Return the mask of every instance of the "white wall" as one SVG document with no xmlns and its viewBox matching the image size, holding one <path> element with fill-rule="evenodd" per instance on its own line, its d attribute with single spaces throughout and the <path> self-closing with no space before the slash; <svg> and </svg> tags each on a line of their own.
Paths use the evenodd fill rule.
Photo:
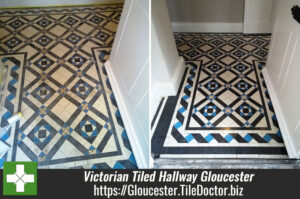
<svg viewBox="0 0 300 199">
<path fill-rule="evenodd" d="M 0 7 L 19 7 L 42 6 L 61 5 L 69 5 L 84 4 L 103 3 L 109 3 L 118 2 L 122 2 L 125 0 L 0 0 Z"/>
<path fill-rule="evenodd" d="M 126 0 L 114 43 L 109 61 L 105 65 L 114 93 L 116 97 L 122 118 L 136 159 L 138 164 L 139 168 L 148 168 L 149 158 L 149 75 L 149 4 L 149 0 Z"/>
<path fill-rule="evenodd" d="M 274 15 L 273 11 L 274 7 L 274 0 L 245 0 L 245 10 L 244 19 L 243 32 L 246 33 L 270 33 L 272 32 L 272 28 Z"/>
<path fill-rule="evenodd" d="M 242 32 L 243 28 L 244 2 L 244 0 L 167 0 L 172 23 L 172 27 L 175 32 Z"/>
<path fill-rule="evenodd" d="M 172 22 L 205 22 L 205 23 L 209 22 L 213 23 L 228 22 L 243 22 L 244 8 L 244 0 L 167 0 L 170 16 Z"/>
<path fill-rule="evenodd" d="M 184 70 L 183 61 L 178 55 L 174 37 L 170 23 L 170 19 L 166 2 L 165 0 L 152 0 L 152 5 L 151 44 L 151 107 L 151 117 L 153 117 L 158 106 L 159 102 L 163 96 L 176 95 L 177 90 L 179 86 Z"/>
</svg>

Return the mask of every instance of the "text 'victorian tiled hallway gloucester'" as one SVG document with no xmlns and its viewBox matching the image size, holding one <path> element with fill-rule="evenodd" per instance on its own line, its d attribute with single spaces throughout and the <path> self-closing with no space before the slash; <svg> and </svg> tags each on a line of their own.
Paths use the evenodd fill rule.
<svg viewBox="0 0 300 199">
<path fill-rule="evenodd" d="M 122 11 L 123 4 L 108 4 L 106 5 L 35 8 L 5 9 L 0 9 L 0 59 L 8 72 L 4 84 L 1 112 L 1 127 L 6 126 L 7 120 L 15 113 L 20 111 L 23 115 L 22 119 L 9 129 L 0 140 L 10 148 L 1 158 L 1 168 L 3 161 L 37 161 L 40 168 L 92 168 L 96 169 L 107 168 L 138 168 L 132 151 L 104 65 L 108 59 Z"/>
</svg>

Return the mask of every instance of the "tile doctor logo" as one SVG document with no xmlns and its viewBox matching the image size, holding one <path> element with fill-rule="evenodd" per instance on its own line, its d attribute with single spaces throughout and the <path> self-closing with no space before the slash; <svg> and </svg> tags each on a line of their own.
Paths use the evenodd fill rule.
<svg viewBox="0 0 300 199">
<path fill-rule="evenodd" d="M 37 195 L 37 162 L 4 162 L 3 171 L 3 195 Z"/>
</svg>

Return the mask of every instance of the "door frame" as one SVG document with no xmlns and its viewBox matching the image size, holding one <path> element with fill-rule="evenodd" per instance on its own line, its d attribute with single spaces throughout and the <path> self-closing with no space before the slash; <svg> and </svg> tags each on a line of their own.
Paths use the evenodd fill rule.
<svg viewBox="0 0 300 199">
<path fill-rule="evenodd" d="M 257 18 L 257 14 L 254 10 L 258 8 L 260 3 L 264 2 L 264 4 L 266 0 L 245 0 L 244 7 L 244 14 L 243 29 L 243 33 L 247 34 L 254 33 L 271 33 L 272 31 L 272 26 L 274 19 L 274 15 L 275 5 L 274 0 L 268 0 L 266 1 L 271 1 L 267 4 L 272 4 L 271 7 L 262 8 L 267 12 L 271 12 L 268 14 L 270 18 L 266 19 L 261 19 Z"/>
</svg>

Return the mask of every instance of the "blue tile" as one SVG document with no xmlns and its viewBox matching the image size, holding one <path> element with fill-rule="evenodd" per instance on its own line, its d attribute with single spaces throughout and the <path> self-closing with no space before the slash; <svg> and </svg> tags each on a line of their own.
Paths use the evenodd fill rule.
<svg viewBox="0 0 300 199">
<path fill-rule="evenodd" d="M 99 168 L 95 165 L 93 165 L 91 169 L 97 169 Z"/>
<path fill-rule="evenodd" d="M 232 141 L 233 137 L 229 134 L 225 136 L 225 140 L 229 143 Z"/>
<path fill-rule="evenodd" d="M 182 97 L 185 101 L 186 100 L 190 97 L 186 95 Z"/>
<path fill-rule="evenodd" d="M 181 113 L 185 112 L 187 110 L 183 107 L 181 107 L 178 111 Z"/>
<path fill-rule="evenodd" d="M 185 138 L 185 139 L 188 143 L 192 141 L 194 138 L 192 134 L 190 134 L 186 137 Z"/>
<path fill-rule="evenodd" d="M 248 143 L 253 139 L 251 135 L 247 134 L 244 138 Z"/>
<path fill-rule="evenodd" d="M 6 161 L 2 158 L 0 158 L 0 169 L 3 168 L 3 163 Z"/>
<path fill-rule="evenodd" d="M 277 133 L 276 134 L 280 137 L 282 137 L 282 135 L 280 131 L 281 130 L 277 131 Z"/>
<path fill-rule="evenodd" d="M 173 126 L 177 129 L 179 128 L 183 125 L 179 122 L 178 122 Z"/>
<path fill-rule="evenodd" d="M 215 138 L 210 134 L 208 134 L 205 138 L 205 140 L 209 143 Z"/>
<path fill-rule="evenodd" d="M 137 166 L 136 160 L 133 154 L 132 152 L 129 158 L 129 161 L 135 165 Z"/>
<path fill-rule="evenodd" d="M 118 160 L 113 167 L 113 169 L 125 169 L 125 168 Z"/>
<path fill-rule="evenodd" d="M 263 138 L 265 141 L 269 143 L 272 138 L 270 135 L 266 134 Z"/>
</svg>

